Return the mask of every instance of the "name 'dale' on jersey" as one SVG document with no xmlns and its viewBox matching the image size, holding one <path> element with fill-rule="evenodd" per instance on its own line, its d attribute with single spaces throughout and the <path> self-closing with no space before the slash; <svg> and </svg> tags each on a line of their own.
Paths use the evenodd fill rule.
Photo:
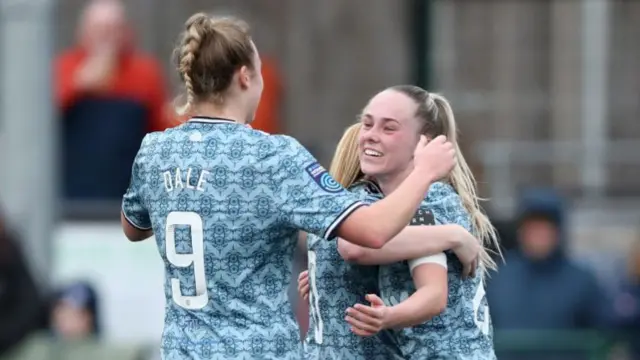
<svg viewBox="0 0 640 360">
<path fill-rule="evenodd" d="M 193 174 L 197 174 L 197 170 L 193 170 L 190 166 L 185 172 L 179 168 L 177 168 L 163 172 L 163 179 L 165 190 L 168 192 L 181 189 L 190 189 L 202 192 L 206 190 L 203 188 L 207 185 L 206 176 L 210 174 L 210 172 L 206 170 L 201 170 L 196 182 L 191 179 L 195 179 L 195 175 L 192 177 Z"/>
</svg>

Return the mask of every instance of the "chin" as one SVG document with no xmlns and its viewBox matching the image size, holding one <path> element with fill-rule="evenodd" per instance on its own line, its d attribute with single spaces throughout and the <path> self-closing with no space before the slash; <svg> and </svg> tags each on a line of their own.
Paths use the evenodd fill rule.
<svg viewBox="0 0 640 360">
<path fill-rule="evenodd" d="M 381 166 L 377 165 L 369 164 L 365 163 L 361 163 L 361 169 L 364 174 L 368 176 L 375 177 L 383 173 L 384 173 L 384 169 Z"/>
</svg>

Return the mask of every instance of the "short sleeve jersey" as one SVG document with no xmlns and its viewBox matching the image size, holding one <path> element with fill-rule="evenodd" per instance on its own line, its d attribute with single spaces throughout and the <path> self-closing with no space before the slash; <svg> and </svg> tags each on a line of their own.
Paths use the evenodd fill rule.
<svg viewBox="0 0 640 360">
<path fill-rule="evenodd" d="M 345 319 L 345 310 L 357 303 L 368 304 L 364 295 L 371 293 L 378 294 L 378 266 L 364 266 L 347 262 L 339 255 L 336 241 L 325 241 L 316 235 L 308 235 L 307 240 L 308 256 L 310 317 L 309 328 L 305 342 L 305 359 L 392 360 L 399 355 L 399 350 L 390 339 L 390 334 L 385 331 L 375 337 L 361 337 L 353 333 Z M 349 190 L 358 195 L 363 202 L 370 203 L 378 199 L 371 197 L 365 189 L 369 184 L 363 182 L 352 186 Z"/>
<path fill-rule="evenodd" d="M 481 274 L 469 279 L 462 279 L 462 265 L 454 254 L 447 250 L 448 280 L 448 297 L 447 306 L 444 312 L 421 325 L 393 332 L 405 359 L 446 359 L 491 360 L 495 359 L 488 304 L 485 295 L 485 290 Z M 471 231 L 472 227 L 470 216 L 462 204 L 460 197 L 450 185 L 443 183 L 433 183 L 425 200 L 421 205 L 421 209 L 431 213 L 435 224 L 458 224 Z M 395 305 L 406 299 L 416 290 L 407 261 L 380 267 L 379 285 L 384 302 L 389 306 Z"/>
<path fill-rule="evenodd" d="M 131 225 L 141 230 L 153 229 L 159 252 L 164 262 L 166 307 L 165 325 L 162 340 L 162 352 L 164 360 L 181 359 L 300 359 L 302 353 L 297 326 L 287 296 L 287 289 L 291 276 L 292 259 L 299 229 L 328 239 L 332 237 L 339 223 L 362 204 L 358 197 L 342 188 L 295 139 L 285 136 L 273 136 L 224 119 L 196 118 L 180 126 L 146 136 L 134 162 L 130 187 L 124 196 L 122 210 Z"/>
</svg>

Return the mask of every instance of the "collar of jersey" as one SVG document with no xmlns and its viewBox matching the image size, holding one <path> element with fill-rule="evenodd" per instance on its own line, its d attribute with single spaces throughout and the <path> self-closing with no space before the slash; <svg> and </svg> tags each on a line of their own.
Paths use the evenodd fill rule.
<svg viewBox="0 0 640 360">
<path fill-rule="evenodd" d="M 225 124 L 234 123 L 238 123 L 235 121 L 230 119 L 213 117 L 201 116 L 194 116 L 188 120 L 188 122 L 193 123 L 199 123 L 214 124 L 227 123 Z"/>
<path fill-rule="evenodd" d="M 353 186 L 362 184 L 363 185 L 364 185 L 366 190 L 369 194 L 382 196 L 384 195 L 381 189 L 377 183 L 374 180 L 370 179 L 362 179 L 353 184 Z"/>
</svg>

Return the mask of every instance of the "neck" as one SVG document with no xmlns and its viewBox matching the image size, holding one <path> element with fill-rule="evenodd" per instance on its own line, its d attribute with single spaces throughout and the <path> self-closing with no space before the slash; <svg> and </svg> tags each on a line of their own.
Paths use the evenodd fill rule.
<svg viewBox="0 0 640 360">
<path fill-rule="evenodd" d="M 224 106 L 219 106 L 209 103 L 202 103 L 194 104 L 193 108 L 191 112 L 194 117 L 203 116 L 214 118 L 220 118 L 232 120 L 241 124 L 246 124 L 246 116 L 245 111 L 242 111 L 240 106 L 229 101 L 227 101 Z"/>
<path fill-rule="evenodd" d="M 376 176 L 376 180 L 381 189 L 385 195 L 389 195 L 399 187 L 402 182 L 406 179 L 413 169 L 414 167 L 410 166 L 400 172 L 393 174 L 378 176 Z"/>
</svg>

